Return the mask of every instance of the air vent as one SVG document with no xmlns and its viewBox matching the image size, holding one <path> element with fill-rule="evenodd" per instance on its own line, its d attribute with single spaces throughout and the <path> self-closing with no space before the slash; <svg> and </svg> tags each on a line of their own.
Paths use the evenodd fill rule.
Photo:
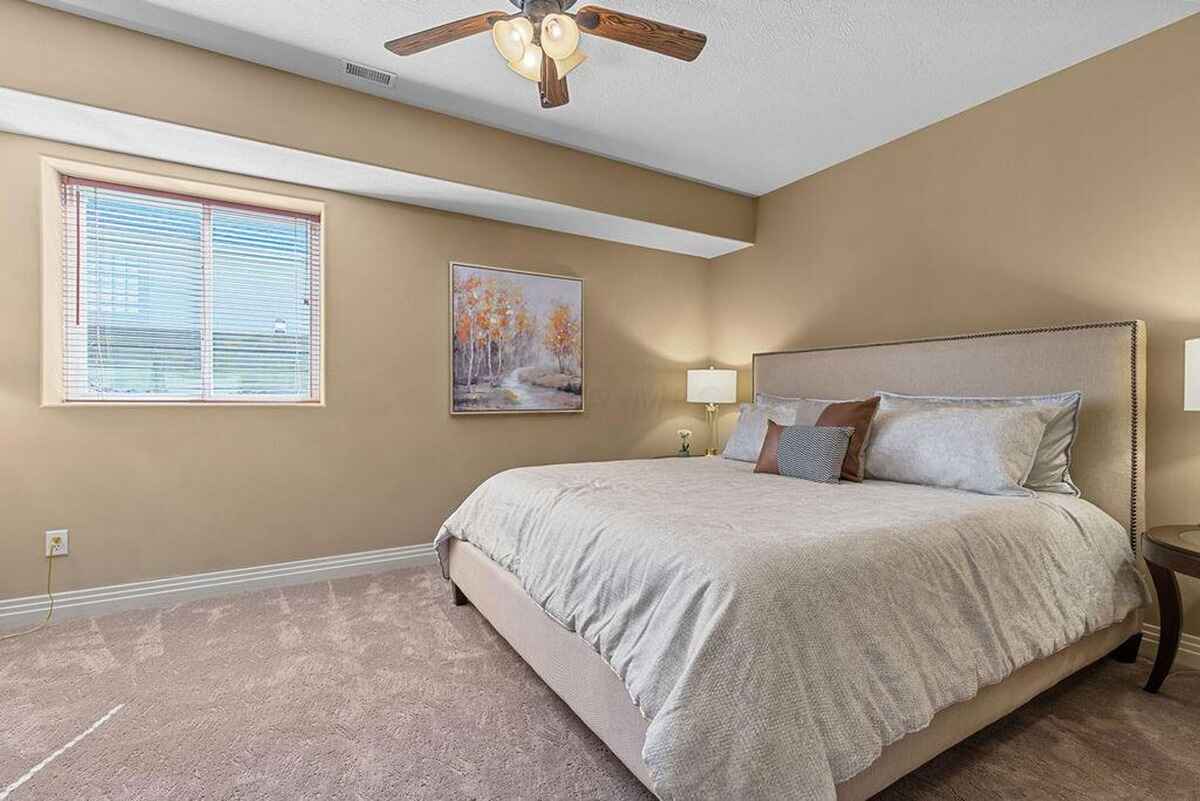
<svg viewBox="0 0 1200 801">
<path fill-rule="evenodd" d="M 353 77 L 385 87 L 391 87 L 397 76 L 392 73 L 379 69 L 348 61 L 344 61 L 345 73 Z"/>
</svg>

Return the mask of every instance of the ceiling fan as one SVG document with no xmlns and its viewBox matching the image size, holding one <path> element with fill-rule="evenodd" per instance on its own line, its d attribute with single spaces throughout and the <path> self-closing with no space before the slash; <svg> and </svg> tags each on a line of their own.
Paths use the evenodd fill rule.
<svg viewBox="0 0 1200 801">
<path fill-rule="evenodd" d="M 636 16 L 591 5 L 584 6 L 575 13 L 568 13 L 578 0 L 510 0 L 520 11 L 514 15 L 499 11 L 487 12 L 386 42 L 385 47 L 396 55 L 407 56 L 490 30 L 496 47 L 514 72 L 539 85 L 541 106 L 548 109 L 566 105 L 570 101 L 566 75 L 587 59 L 579 48 L 581 32 L 631 45 L 689 62 L 695 60 L 706 45 L 707 37 L 699 33 Z"/>
</svg>

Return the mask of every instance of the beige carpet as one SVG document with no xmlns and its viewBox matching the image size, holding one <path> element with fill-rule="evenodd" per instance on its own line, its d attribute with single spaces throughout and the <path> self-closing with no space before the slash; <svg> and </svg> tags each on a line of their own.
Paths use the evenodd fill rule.
<svg viewBox="0 0 1200 801">
<path fill-rule="evenodd" d="M 0 643 L 0 800 L 15 801 L 286 799 L 398 801 L 412 799 L 489 801 L 535 799 L 626 801 L 651 798 L 470 607 L 453 608 L 435 570 L 423 568 L 266 591 L 63 623 L 28 638 Z M 881 796 L 889 801 L 1037 799 L 1200 799 L 1200 677 L 1192 673 L 1171 677 L 1158 698 L 1139 691 L 1149 666 L 1107 662 L 1085 672 L 926 766 Z M 29 771 L 74 740 L 74 744 L 31 775 Z"/>
</svg>

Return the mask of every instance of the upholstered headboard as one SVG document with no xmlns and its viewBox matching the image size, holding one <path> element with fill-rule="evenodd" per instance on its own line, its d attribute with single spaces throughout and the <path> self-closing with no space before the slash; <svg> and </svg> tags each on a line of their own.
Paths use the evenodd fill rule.
<svg viewBox="0 0 1200 801">
<path fill-rule="evenodd" d="M 1083 394 L 1078 434 L 1072 457 L 1071 474 L 1086 497 L 1128 528 L 1134 549 L 1144 528 L 1146 368 L 1146 328 L 1142 321 L 1120 321 L 1001 331 L 908 341 L 756 354 L 753 363 L 755 393 L 835 399 L 862 397 L 879 390 L 913 394 L 980 396 L 1028 395 L 1080 390 Z"/>
</svg>

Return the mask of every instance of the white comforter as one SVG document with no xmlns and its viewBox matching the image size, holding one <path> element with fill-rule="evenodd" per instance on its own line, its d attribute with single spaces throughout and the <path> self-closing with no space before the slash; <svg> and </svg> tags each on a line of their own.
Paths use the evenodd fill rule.
<svg viewBox="0 0 1200 801">
<path fill-rule="evenodd" d="M 436 538 L 443 561 L 447 537 L 467 540 L 514 574 L 544 611 L 589 642 L 617 673 L 650 723 L 643 755 L 658 795 L 670 801 L 835 799 L 835 785 L 866 769 L 889 743 L 927 726 L 936 712 L 1099 629 L 1120 621 L 1148 600 L 1121 526 L 1088 502 L 1065 496 L 999 497 L 883 482 L 829 485 L 752 473 L 752 466 L 715 457 L 568 465 L 511 470 L 489 479 L 448 519 Z"/>
</svg>

